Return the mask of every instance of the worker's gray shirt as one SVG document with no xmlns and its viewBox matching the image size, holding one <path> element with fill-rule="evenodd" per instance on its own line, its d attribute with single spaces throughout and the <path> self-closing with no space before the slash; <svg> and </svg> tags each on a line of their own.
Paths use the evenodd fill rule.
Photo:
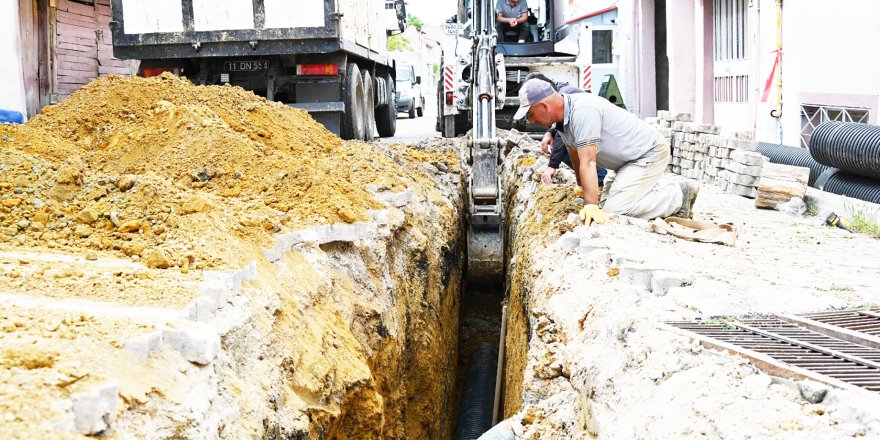
<svg viewBox="0 0 880 440">
<path fill-rule="evenodd" d="M 510 18 L 517 18 L 524 13 L 528 13 L 528 6 L 526 0 L 520 0 L 516 6 L 511 6 L 508 0 L 498 0 L 496 4 L 496 12 L 501 13 L 503 17 Z"/>
<path fill-rule="evenodd" d="M 598 144 L 597 165 L 616 171 L 626 164 L 642 158 L 655 144 L 660 134 L 657 130 L 634 115 L 612 104 L 604 98 L 588 93 L 564 95 L 564 130 L 560 133 L 565 144 L 569 147 L 577 149 L 593 144 Z"/>
</svg>

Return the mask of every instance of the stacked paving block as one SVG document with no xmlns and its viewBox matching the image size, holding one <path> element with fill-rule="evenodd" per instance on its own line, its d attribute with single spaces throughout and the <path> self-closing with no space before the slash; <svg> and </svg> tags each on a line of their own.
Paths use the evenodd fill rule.
<svg viewBox="0 0 880 440">
<path fill-rule="evenodd" d="M 751 132 L 739 132 L 729 136 L 721 136 L 721 127 L 713 125 L 694 123 L 690 113 L 679 112 L 659 111 L 657 118 L 649 118 L 645 121 L 656 127 L 670 141 L 671 153 L 669 172 L 706 183 L 716 185 L 725 192 L 751 198 L 755 197 L 762 167 L 766 162 L 766 158 L 756 152 L 757 145 Z"/>
</svg>

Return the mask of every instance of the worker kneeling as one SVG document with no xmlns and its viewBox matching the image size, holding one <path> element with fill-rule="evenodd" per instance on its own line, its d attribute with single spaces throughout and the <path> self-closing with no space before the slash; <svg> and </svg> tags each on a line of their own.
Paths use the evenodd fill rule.
<svg viewBox="0 0 880 440">
<path fill-rule="evenodd" d="M 548 128 L 553 124 L 563 124 L 562 139 L 569 151 L 578 183 L 581 187 L 585 205 L 579 216 L 588 225 L 593 222 L 604 223 L 607 219 L 603 211 L 646 219 L 672 216 L 690 218 L 699 187 L 695 183 L 687 181 L 661 183 L 660 179 L 666 171 L 670 158 L 670 145 L 661 133 L 634 115 L 612 104 L 605 99 L 589 93 L 562 95 L 554 91 L 547 82 L 535 78 L 523 84 L 519 92 L 520 106 L 513 119 L 521 119 L 527 116 L 529 121 Z M 609 173 L 605 180 L 601 204 L 597 174 L 597 164 L 615 173 Z"/>
</svg>

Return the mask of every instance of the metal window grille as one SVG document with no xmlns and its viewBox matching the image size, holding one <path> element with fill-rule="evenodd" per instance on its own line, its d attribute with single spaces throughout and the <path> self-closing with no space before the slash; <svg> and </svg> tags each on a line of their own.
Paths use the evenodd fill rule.
<svg viewBox="0 0 880 440">
<path fill-rule="evenodd" d="M 870 113 L 869 109 L 828 106 L 808 104 L 803 104 L 801 107 L 801 147 L 808 148 L 811 135 L 822 122 L 833 121 L 867 123 L 870 119 Z"/>
<path fill-rule="evenodd" d="M 385 0 L 385 8 L 386 10 L 391 9 L 395 9 L 394 2 L 393 0 Z"/>
<path fill-rule="evenodd" d="M 749 75 L 739 75 L 737 76 L 731 76 L 715 77 L 714 82 L 714 98 L 715 102 L 737 103 L 744 103 L 748 102 L 749 84 Z"/>
<path fill-rule="evenodd" d="M 714 31 L 714 59 L 718 61 L 739 60 L 747 58 L 747 13 L 748 7 L 747 0 L 714 0 L 714 12 L 713 17 Z"/>
</svg>

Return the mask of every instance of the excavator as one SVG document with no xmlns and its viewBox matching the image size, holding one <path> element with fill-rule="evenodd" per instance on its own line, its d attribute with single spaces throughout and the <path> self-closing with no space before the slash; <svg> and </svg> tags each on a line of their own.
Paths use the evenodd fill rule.
<svg viewBox="0 0 880 440">
<path fill-rule="evenodd" d="M 501 186 L 498 170 L 500 162 L 500 143 L 496 128 L 518 128 L 525 131 L 538 131 L 539 127 L 517 126 L 511 117 L 518 106 L 517 91 L 530 72 L 542 72 L 556 79 L 576 84 L 587 64 L 579 54 L 577 40 L 557 31 L 554 25 L 554 12 L 564 0 L 530 0 L 530 37 L 527 42 L 506 41 L 507 35 L 498 35 L 496 28 L 496 0 L 459 0 L 459 14 L 453 20 L 460 23 L 458 35 L 471 39 L 470 54 L 444 56 L 438 88 L 438 128 L 445 137 L 461 136 L 468 127 L 472 133 L 468 158 L 471 169 L 469 177 L 467 246 L 468 250 L 467 276 L 470 281 L 497 282 L 503 280 L 504 262 L 504 215 Z"/>
</svg>

